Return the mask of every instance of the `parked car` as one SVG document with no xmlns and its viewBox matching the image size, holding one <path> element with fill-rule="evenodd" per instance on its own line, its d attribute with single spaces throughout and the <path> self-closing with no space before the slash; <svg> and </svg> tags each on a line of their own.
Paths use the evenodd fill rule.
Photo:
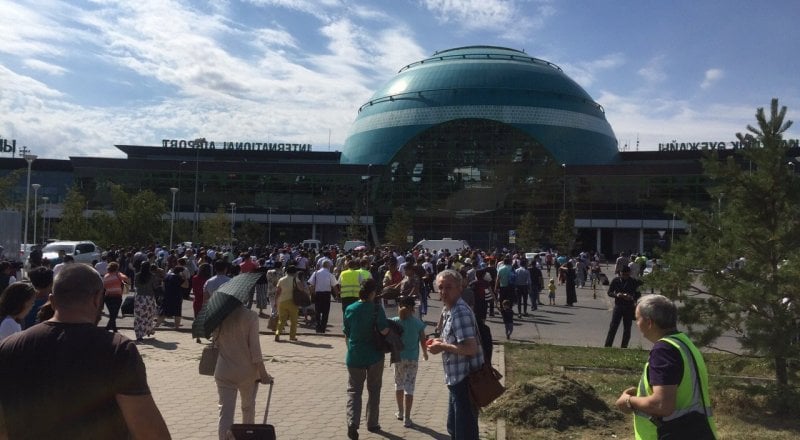
<svg viewBox="0 0 800 440">
<path fill-rule="evenodd" d="M 95 260 L 100 260 L 102 251 L 101 248 L 91 241 L 56 241 L 47 244 L 42 250 L 43 255 L 43 259 L 47 259 L 52 264 L 57 264 L 61 262 L 59 255 L 59 251 L 63 250 L 65 254 L 73 256 L 76 262 L 90 264 Z"/>
</svg>

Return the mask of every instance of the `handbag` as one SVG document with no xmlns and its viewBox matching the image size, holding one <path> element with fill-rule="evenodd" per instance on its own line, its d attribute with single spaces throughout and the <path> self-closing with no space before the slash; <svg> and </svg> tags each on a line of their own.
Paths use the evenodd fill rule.
<svg viewBox="0 0 800 440">
<path fill-rule="evenodd" d="M 389 353 L 402 351 L 404 348 L 401 338 L 404 330 L 402 325 L 391 319 L 387 319 L 387 324 L 389 331 L 385 336 L 378 330 L 377 326 L 378 304 L 375 304 L 373 324 L 373 332 L 376 350 L 382 353 Z"/>
<path fill-rule="evenodd" d="M 292 293 L 292 300 L 297 307 L 307 307 L 311 305 L 311 298 L 309 294 L 305 291 L 299 288 L 297 284 L 297 280 L 295 277 Z"/>
<path fill-rule="evenodd" d="M 214 374 L 218 356 L 219 354 L 219 350 L 215 343 L 205 346 L 202 352 L 199 365 L 199 374 L 209 376 L 213 376 Z"/>
<path fill-rule="evenodd" d="M 505 392 L 505 387 L 501 384 L 500 380 L 503 376 L 493 367 L 489 363 L 484 363 L 481 368 L 470 373 L 467 378 L 470 396 L 473 403 L 478 407 L 485 407 L 491 403 Z"/>
<path fill-rule="evenodd" d="M 268 320 L 267 327 L 270 330 L 274 331 L 277 329 L 278 317 L 276 313 L 272 313 L 274 314 L 271 314 Z"/>
<path fill-rule="evenodd" d="M 499 380 L 504 376 L 489 363 L 484 362 L 480 368 L 469 373 L 467 377 L 468 383 L 468 387 L 471 400 L 476 407 L 481 408 L 487 406 L 499 397 L 505 392 L 505 388 Z M 479 343 L 478 346 L 482 352 L 482 346 L 480 343 L 481 333 L 477 325 L 477 321 L 475 321 L 475 336 Z"/>
</svg>

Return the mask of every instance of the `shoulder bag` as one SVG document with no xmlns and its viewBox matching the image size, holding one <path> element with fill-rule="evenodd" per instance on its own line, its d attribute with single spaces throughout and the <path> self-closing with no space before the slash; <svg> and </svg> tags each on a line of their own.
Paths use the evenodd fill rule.
<svg viewBox="0 0 800 440">
<path fill-rule="evenodd" d="M 214 341 L 212 344 L 205 346 L 202 352 L 199 365 L 199 374 L 208 376 L 212 376 L 214 375 L 218 357 L 219 353 L 219 350 Z"/>
<path fill-rule="evenodd" d="M 473 403 L 479 408 L 487 406 L 499 397 L 505 392 L 505 388 L 499 380 L 504 376 L 491 365 L 485 361 L 480 368 L 469 373 L 467 378 L 470 397 Z M 480 333 L 477 327 L 477 323 L 475 320 L 475 336 L 478 349 L 482 351 L 482 345 L 480 339 Z"/>
<path fill-rule="evenodd" d="M 378 309 L 379 305 L 375 303 L 373 317 L 373 330 L 376 350 L 382 353 L 390 353 L 402 351 L 404 347 L 401 337 L 402 337 L 404 330 L 402 325 L 391 319 L 387 319 L 387 324 L 389 331 L 386 335 L 383 335 L 377 327 L 377 323 Z"/>
<path fill-rule="evenodd" d="M 292 300 L 297 307 L 307 307 L 311 305 L 311 299 L 309 294 L 305 291 L 299 288 L 297 284 L 297 278 L 294 278 L 293 283 Z"/>
</svg>

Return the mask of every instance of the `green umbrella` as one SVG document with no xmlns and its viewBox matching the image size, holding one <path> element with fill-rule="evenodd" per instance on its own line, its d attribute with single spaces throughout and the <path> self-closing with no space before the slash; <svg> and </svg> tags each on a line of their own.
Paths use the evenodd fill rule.
<svg viewBox="0 0 800 440">
<path fill-rule="evenodd" d="M 208 301 L 203 307 L 199 314 L 195 319 L 192 326 L 192 335 L 197 338 L 200 337 L 209 338 L 213 332 L 232 311 L 250 301 L 254 287 L 257 281 L 263 274 L 259 273 L 244 273 L 236 276 L 218 288 Z"/>
</svg>

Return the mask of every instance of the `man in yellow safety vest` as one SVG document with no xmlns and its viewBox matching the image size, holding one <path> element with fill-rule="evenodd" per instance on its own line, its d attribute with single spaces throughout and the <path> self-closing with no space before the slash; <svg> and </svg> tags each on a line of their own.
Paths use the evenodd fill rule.
<svg viewBox="0 0 800 440">
<path fill-rule="evenodd" d="M 340 293 L 343 313 L 344 313 L 348 306 L 359 300 L 359 291 L 364 278 L 363 277 L 359 270 L 360 266 L 357 259 L 351 259 L 347 265 L 347 269 L 341 272 L 339 276 Z"/>
<path fill-rule="evenodd" d="M 708 389 L 708 373 L 701 353 L 687 336 L 677 330 L 677 309 L 672 301 L 662 295 L 646 295 L 638 301 L 635 312 L 636 323 L 643 336 L 654 344 L 638 386 L 626 389 L 616 402 L 616 406 L 625 413 L 634 413 L 634 431 L 636 440 L 657 440 L 678 439 L 713 440 L 717 438 Z"/>
</svg>

